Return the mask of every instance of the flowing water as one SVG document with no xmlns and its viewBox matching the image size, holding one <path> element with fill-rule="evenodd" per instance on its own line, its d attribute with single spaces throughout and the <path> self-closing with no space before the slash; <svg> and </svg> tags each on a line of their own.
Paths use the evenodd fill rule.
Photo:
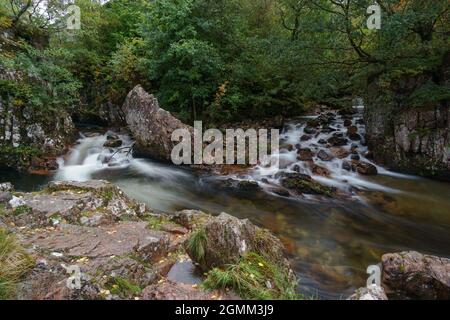
<svg viewBox="0 0 450 320">
<path fill-rule="evenodd" d="M 121 149 L 103 148 L 108 134 L 84 133 L 69 155 L 60 160 L 60 169 L 53 179 L 71 180 L 106 179 L 118 185 L 129 195 L 147 204 L 154 210 L 170 213 L 182 209 L 197 209 L 212 213 L 226 212 L 241 218 L 249 218 L 255 223 L 273 231 L 285 244 L 299 278 L 301 293 L 324 299 L 345 297 L 356 288 L 364 286 L 367 278 L 366 269 L 369 265 L 378 263 L 383 253 L 412 250 L 450 257 L 450 184 L 390 172 L 378 166 L 379 175 L 370 177 L 342 169 L 345 159 L 321 160 L 315 155 L 313 161 L 331 172 L 329 177 L 314 176 L 310 163 L 297 160 L 297 148 L 309 148 L 315 153 L 325 148 L 321 143 L 332 135 L 346 132 L 342 117 L 336 116 L 331 125 L 334 131 L 326 133 L 319 131 L 307 141 L 299 141 L 304 132 L 306 119 L 300 119 L 288 125 L 282 135 L 282 145 L 292 144 L 295 148 L 280 149 L 280 168 L 258 167 L 246 174 L 234 175 L 235 179 L 249 179 L 258 181 L 263 189 L 252 193 L 241 193 L 219 189 L 216 177 L 145 159 L 134 159 L 128 152 L 132 142 L 127 135 L 119 135 L 125 144 Z M 314 179 L 337 188 L 347 196 L 340 199 L 323 201 L 323 199 L 311 197 L 280 197 L 270 191 L 279 184 L 276 174 L 280 172 L 290 172 L 295 170 L 312 175 Z M 363 156 L 367 150 L 362 139 L 353 146 L 365 162 L 371 162 Z M 356 115 L 352 123 L 357 124 L 359 133 L 363 136 L 364 127 Z M 350 143 L 342 148 L 349 151 L 352 147 Z"/>
</svg>

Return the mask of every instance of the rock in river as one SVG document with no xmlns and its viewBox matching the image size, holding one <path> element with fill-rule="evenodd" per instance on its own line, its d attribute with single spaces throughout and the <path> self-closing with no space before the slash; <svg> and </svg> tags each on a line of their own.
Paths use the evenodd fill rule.
<svg viewBox="0 0 450 320">
<path fill-rule="evenodd" d="M 386 288 L 388 296 L 404 299 L 433 299 L 450 300 L 450 259 L 427 255 L 412 251 L 413 252 L 406 252 L 387 254 L 382 257 L 383 273 L 383 286 Z"/>
<path fill-rule="evenodd" d="M 135 147 L 135 151 L 139 154 L 147 155 L 161 160 L 170 161 L 172 150 L 176 143 L 171 140 L 171 136 L 174 130 L 179 129 L 186 129 L 192 132 L 192 127 L 184 124 L 169 112 L 159 107 L 158 100 L 152 95 L 147 93 L 142 87 L 138 85 L 129 93 L 123 106 L 123 110 L 126 116 L 126 122 L 130 131 L 131 131 L 136 142 Z"/>
</svg>

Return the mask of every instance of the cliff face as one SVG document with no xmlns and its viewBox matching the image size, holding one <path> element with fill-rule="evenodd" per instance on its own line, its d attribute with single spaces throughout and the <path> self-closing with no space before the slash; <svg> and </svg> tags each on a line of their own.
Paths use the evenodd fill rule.
<svg viewBox="0 0 450 320">
<path fill-rule="evenodd" d="M 66 145 L 73 139 L 75 129 L 71 118 L 69 114 L 65 112 L 56 112 L 52 115 L 44 117 L 39 110 L 35 110 L 27 105 L 27 101 L 23 101 L 11 95 L 15 88 L 7 88 L 21 79 L 21 74 L 13 70 L 4 70 L 0 67 L 0 166 L 9 167 L 20 170 L 27 170 L 43 172 L 50 170 L 56 170 L 58 166 L 55 158 L 65 152 Z"/>
<path fill-rule="evenodd" d="M 386 111 L 384 106 L 369 106 L 366 111 L 366 119 L 367 141 L 376 161 L 393 169 L 446 180 L 450 180 L 450 138 L 449 134 L 450 124 L 450 111 L 448 107 L 440 106 L 407 110 L 396 112 L 390 110 Z"/>
</svg>

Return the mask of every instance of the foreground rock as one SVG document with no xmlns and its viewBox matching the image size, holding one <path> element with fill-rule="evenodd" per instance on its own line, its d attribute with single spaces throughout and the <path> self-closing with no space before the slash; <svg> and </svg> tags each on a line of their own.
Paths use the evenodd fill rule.
<svg viewBox="0 0 450 320">
<path fill-rule="evenodd" d="M 381 287 L 374 285 L 358 289 L 347 300 L 385 300 L 389 299 L 400 300 L 450 300 L 450 259 L 443 258 L 429 255 L 425 255 L 414 251 L 409 252 L 391 253 L 383 255 L 381 259 L 382 269 L 382 277 Z"/>
<path fill-rule="evenodd" d="M 356 292 L 347 299 L 348 300 L 388 300 L 388 299 L 385 292 L 383 288 L 374 284 L 372 286 L 366 287 L 361 288 L 355 291 Z"/>
<path fill-rule="evenodd" d="M 401 253 L 387 254 L 382 257 L 383 271 L 383 285 L 390 297 L 406 299 L 434 299 L 450 300 L 450 259 L 421 254 L 417 252 L 403 252 Z"/>
<path fill-rule="evenodd" d="M 85 182 L 52 182 L 42 191 L 35 193 L 14 193 L 14 198 L 0 214 L 0 227 L 14 233 L 34 262 L 17 287 L 16 298 L 37 300 L 124 299 L 238 299 L 233 291 L 220 288 L 205 289 L 201 286 L 187 284 L 168 279 L 171 269 L 189 259 L 185 253 L 186 241 L 200 228 L 211 231 L 208 235 L 213 236 L 214 231 L 223 221 L 224 217 L 214 218 L 200 211 L 190 210 L 181 211 L 171 216 L 153 213 L 144 205 L 129 198 L 117 187 L 105 181 L 89 181 Z M 245 252 L 247 248 L 289 266 L 279 241 L 267 232 L 259 229 L 246 220 L 239 224 L 238 219 L 228 216 L 226 220 L 230 228 L 224 233 L 216 233 L 214 254 L 220 255 L 222 249 L 223 263 L 233 261 L 233 255 Z M 208 248 L 208 262 L 213 253 Z"/>
<path fill-rule="evenodd" d="M 125 114 L 126 122 L 136 142 L 135 147 L 135 151 L 139 154 L 145 155 L 162 160 L 169 161 L 171 158 L 171 153 L 175 144 L 171 139 L 172 132 L 177 129 L 184 129 L 193 130 L 192 128 L 184 124 L 165 110 L 160 108 L 158 101 L 153 95 L 147 93 L 142 87 L 138 85 L 129 93 L 123 106 L 123 110 Z"/>
</svg>

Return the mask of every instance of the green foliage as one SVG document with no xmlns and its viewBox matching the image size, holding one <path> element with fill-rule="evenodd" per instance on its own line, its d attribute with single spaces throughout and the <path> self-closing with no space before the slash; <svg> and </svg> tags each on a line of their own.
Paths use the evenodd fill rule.
<svg viewBox="0 0 450 320">
<path fill-rule="evenodd" d="M 449 40 L 448 0 L 426 1 L 416 0 L 408 1 L 388 0 L 378 1 L 382 8 L 382 29 L 370 31 L 365 24 L 369 15 L 365 12 L 373 0 L 353 0 L 349 2 L 278 0 L 216 0 L 112 0 L 104 4 L 89 0 L 76 0 L 82 12 L 82 29 L 69 32 L 60 27 L 65 23 L 64 4 L 53 2 L 50 10 L 55 18 L 43 26 L 46 16 L 29 10 L 21 17 L 16 16 L 24 2 L 15 2 L 15 11 L 6 5 L 0 6 L 0 29 L 12 29 L 16 33 L 14 39 L 0 39 L 2 45 L 0 67 L 7 70 L 18 70 L 24 77 L 19 81 L 2 80 L 0 94 L 14 99 L 17 106 L 30 109 L 38 115 L 65 110 L 76 115 L 98 116 L 106 103 L 120 108 L 126 95 L 135 85 L 140 84 L 159 98 L 162 107 L 174 112 L 187 123 L 197 118 L 216 125 L 228 122 L 279 116 L 296 116 L 317 103 L 336 107 L 347 106 L 350 97 L 371 95 L 379 103 L 417 107 L 442 104 L 449 100 L 447 77 L 444 69 L 449 53 Z M 374 83 L 379 87 L 374 95 L 367 88 Z"/>
<path fill-rule="evenodd" d="M 245 299 L 266 300 L 274 300 L 278 299 L 287 300 L 293 300 L 302 298 L 296 292 L 297 284 L 290 279 L 289 275 L 284 272 L 281 268 L 274 264 L 265 260 L 264 258 L 255 253 L 248 253 L 235 265 L 229 266 L 226 270 L 214 269 L 209 272 L 207 278 L 203 283 L 204 287 L 211 290 L 218 289 L 232 289 L 241 297 Z"/>
<path fill-rule="evenodd" d="M 3 229 L 0 229 L 0 300 L 14 299 L 17 282 L 25 275 L 34 264 L 33 260 L 18 243 L 14 236 Z"/>
</svg>

